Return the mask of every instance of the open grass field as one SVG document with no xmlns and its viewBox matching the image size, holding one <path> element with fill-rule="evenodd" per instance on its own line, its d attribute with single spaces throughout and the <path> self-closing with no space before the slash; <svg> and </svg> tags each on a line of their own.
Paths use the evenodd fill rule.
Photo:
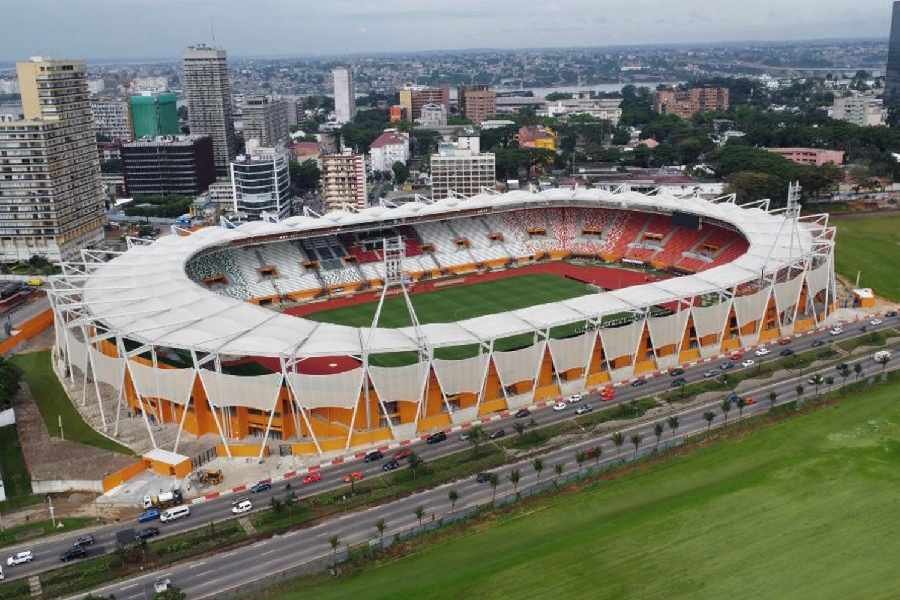
<svg viewBox="0 0 900 600">
<path fill-rule="evenodd" d="M 872 287 L 878 295 L 896 301 L 900 301 L 900 216 L 876 216 L 860 218 L 854 217 L 836 219 L 832 221 L 837 227 L 836 270 L 851 282 L 855 282 L 858 270 L 862 272 L 860 283 L 863 287 Z"/>
<path fill-rule="evenodd" d="M 893 383 L 865 390 L 836 405 L 702 447 L 686 455 L 653 464 L 615 480 L 601 482 L 581 491 L 541 498 L 470 529 L 422 547 L 412 555 L 363 567 L 357 574 L 337 579 L 325 576 L 303 580 L 303 589 L 268 596 L 277 600 L 407 598 L 551 598 L 730 599 L 787 598 L 805 600 L 860 598 L 895 598 L 900 596 L 896 567 L 900 558 L 900 505 L 895 501 L 900 477 L 900 383 Z"/>
<path fill-rule="evenodd" d="M 15 355 L 10 361 L 23 371 L 25 379 L 38 406 L 49 433 L 53 436 L 59 436 L 58 420 L 61 415 L 66 439 L 104 449 L 127 454 L 133 454 L 129 449 L 99 434 L 86 423 L 75 409 L 51 368 L 49 350 Z"/>
</svg>

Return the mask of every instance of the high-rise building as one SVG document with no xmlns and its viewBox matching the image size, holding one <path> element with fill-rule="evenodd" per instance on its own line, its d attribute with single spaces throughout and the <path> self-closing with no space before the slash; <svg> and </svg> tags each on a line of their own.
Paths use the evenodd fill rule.
<svg viewBox="0 0 900 600">
<path fill-rule="evenodd" d="M 320 157 L 322 165 L 322 185 L 325 210 L 362 209 L 367 206 L 367 193 L 365 157 L 345 149 L 344 153 L 325 155 Z"/>
<path fill-rule="evenodd" d="M 25 260 L 37 254 L 55 262 L 76 257 L 81 249 L 103 240 L 104 191 L 99 165 L 94 122 L 87 86 L 85 63 L 81 61 L 53 60 L 37 57 L 16 64 L 24 119 L 0 123 L 0 261 Z"/>
<path fill-rule="evenodd" d="M 131 119 L 135 140 L 146 137 L 171 136 L 181 134 L 175 94 L 170 92 L 156 92 L 146 91 L 130 97 Z"/>
<path fill-rule="evenodd" d="M 730 92 L 728 88 L 704 86 L 691 88 L 687 90 L 675 89 L 663 89 L 656 91 L 655 112 L 662 114 L 673 114 L 684 119 L 690 119 L 696 114 L 706 112 L 726 112 L 730 105 Z"/>
<path fill-rule="evenodd" d="M 155 138 L 145 138 L 123 145 L 121 150 L 126 190 L 130 196 L 176 196 L 193 197 L 204 192 L 215 179 L 212 140 L 207 136 L 163 136 Z"/>
<path fill-rule="evenodd" d="M 831 116 L 835 119 L 845 121 L 862 127 L 884 125 L 885 123 L 884 105 L 882 100 L 871 96 L 855 95 L 844 97 L 834 97 Z"/>
<path fill-rule="evenodd" d="M 900 104 L 900 1 L 895 1 L 893 5 L 886 74 L 884 96 L 885 102 L 889 108 Z"/>
<path fill-rule="evenodd" d="M 445 87 L 431 87 L 408 84 L 399 90 L 399 96 L 400 106 L 406 109 L 407 118 L 414 121 L 420 118 L 422 109 L 425 105 L 432 104 L 443 106 L 445 110 L 449 111 L 449 88 Z"/>
<path fill-rule="evenodd" d="M 279 220 L 289 217 L 292 213 L 292 201 L 288 161 L 287 157 L 281 149 L 259 147 L 251 142 L 247 148 L 247 154 L 238 156 L 230 165 L 235 211 L 244 215 L 249 220 L 262 220 L 264 215 L 274 216 Z"/>
<path fill-rule="evenodd" d="M 489 89 L 488 85 L 471 85 L 458 87 L 458 99 L 459 111 L 464 117 L 477 124 L 495 115 L 497 111 L 496 100 L 496 93 Z"/>
<path fill-rule="evenodd" d="M 120 100 L 98 99 L 90 102 L 96 128 L 97 135 L 104 141 L 110 141 L 127 142 L 133 139 L 132 129 L 128 103 Z"/>
<path fill-rule="evenodd" d="M 231 91 L 231 87 L 225 50 L 202 45 L 188 47 L 183 56 L 183 87 L 187 101 L 188 115 L 191 135 L 207 135 L 212 138 L 216 168 L 218 175 L 226 175 L 230 169 L 229 165 L 236 152 Z"/>
<path fill-rule="evenodd" d="M 481 193 L 484 188 L 493 188 L 496 183 L 496 172 L 495 155 L 491 153 L 480 153 L 479 138 L 461 138 L 455 143 L 443 143 L 439 145 L 438 153 L 431 155 L 432 199 L 437 200 L 449 197 L 451 191 L 466 197 L 470 197 Z"/>
<path fill-rule="evenodd" d="M 243 136 L 245 141 L 256 139 L 262 147 L 273 147 L 284 144 L 288 140 L 290 131 L 288 124 L 288 101 L 275 99 L 262 95 L 254 95 L 245 97 L 243 105 Z"/>
<path fill-rule="evenodd" d="M 356 114 L 355 93 L 355 89 L 352 72 L 349 67 L 337 67 L 332 71 L 334 86 L 335 115 L 338 123 L 347 123 L 353 120 Z"/>
</svg>

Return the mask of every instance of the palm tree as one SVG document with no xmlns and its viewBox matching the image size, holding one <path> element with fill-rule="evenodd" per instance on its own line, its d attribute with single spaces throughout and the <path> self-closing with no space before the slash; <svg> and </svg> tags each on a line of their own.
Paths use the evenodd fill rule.
<svg viewBox="0 0 900 600">
<path fill-rule="evenodd" d="M 524 433 L 526 428 L 523 422 L 516 422 L 513 426 L 514 430 L 516 431 L 517 435 L 521 437 Z"/>
<path fill-rule="evenodd" d="M 625 440 L 624 435 L 620 432 L 615 432 L 612 436 L 612 440 L 616 448 L 616 453 L 618 458 L 620 453 L 622 445 L 623 445 Z"/>
<path fill-rule="evenodd" d="M 602 456 L 603 451 L 602 446 L 596 446 L 591 448 L 590 453 L 592 457 L 595 461 L 595 467 L 598 467 Z"/>
<path fill-rule="evenodd" d="M 882 379 L 886 381 L 887 377 L 886 373 L 886 369 L 887 365 L 891 359 L 891 354 L 887 352 L 879 352 L 874 360 L 882 366 Z"/>
<path fill-rule="evenodd" d="M 340 543 L 340 538 L 336 535 L 334 535 L 329 538 L 329 542 L 332 550 L 332 569 L 336 564 L 336 553 Z"/>
<path fill-rule="evenodd" d="M 411 452 L 407 458 L 408 463 L 408 467 L 412 474 L 415 481 L 418 469 L 422 467 L 424 463 L 423 459 L 415 452 Z"/>
<path fill-rule="evenodd" d="M 575 455 L 576 462 L 579 472 L 580 472 L 583 465 L 587 458 L 587 453 L 584 451 L 578 451 Z"/>
<path fill-rule="evenodd" d="M 383 548 L 383 542 L 384 532 L 386 528 L 386 523 L 384 518 L 377 520 L 374 526 L 377 530 L 379 534 L 380 542 L 381 547 Z"/>
<path fill-rule="evenodd" d="M 455 505 L 459 498 L 459 492 L 455 489 L 450 489 L 448 492 L 448 499 L 451 504 L 451 512 L 455 512 Z"/>
<path fill-rule="evenodd" d="M 636 460 L 638 450 L 640 445 L 642 441 L 642 437 L 640 433 L 636 433 L 630 436 L 630 440 L 634 447 L 634 457 Z"/>
<path fill-rule="evenodd" d="M 514 492 L 518 495 L 517 489 L 521 478 L 521 471 L 517 468 L 515 468 L 510 471 L 509 476 L 510 481 L 514 487 Z"/>
<path fill-rule="evenodd" d="M 776 401 L 778 397 L 778 393 L 775 391 L 770 391 L 768 395 L 768 396 L 770 403 L 769 409 L 771 410 L 774 408 Z"/>
<path fill-rule="evenodd" d="M 841 363 L 837 368 L 838 373 L 842 378 L 843 383 L 846 384 L 846 380 L 850 375 L 850 369 L 846 363 Z"/>
<path fill-rule="evenodd" d="M 815 386 L 815 395 L 818 396 L 819 394 L 819 387 L 824 383 L 824 379 L 821 374 L 817 374 L 812 377 L 813 383 Z"/>
<path fill-rule="evenodd" d="M 857 362 L 856 364 L 855 362 L 853 369 L 858 380 L 863 374 L 864 369 L 861 363 Z"/>
<path fill-rule="evenodd" d="M 544 470 L 544 465 L 543 460 L 539 458 L 535 458 L 532 462 L 532 466 L 536 473 L 539 482 L 541 475 L 543 468 Z"/>
<path fill-rule="evenodd" d="M 420 528 L 422 525 L 422 521 L 424 514 L 425 510 L 423 506 L 422 507 L 421 505 L 416 507 L 415 511 L 415 515 L 418 521 Z"/>
<path fill-rule="evenodd" d="M 804 391 L 804 387 L 802 384 L 798 384 L 795 388 L 795 391 L 798 399 L 798 403 L 802 403 L 802 398 Z"/>
<path fill-rule="evenodd" d="M 724 426 L 727 427 L 727 423 L 728 413 L 731 408 L 731 401 L 727 398 L 723 400 L 721 406 L 721 410 L 723 414 L 724 420 Z"/>
<path fill-rule="evenodd" d="M 703 415 L 704 418 L 707 422 L 707 432 L 709 432 L 711 425 L 715 418 L 715 413 L 711 411 L 706 411 Z"/>
<path fill-rule="evenodd" d="M 668 425 L 672 432 L 672 438 L 674 438 L 680 425 L 679 417 L 674 415 L 669 417 L 667 421 Z"/>
<path fill-rule="evenodd" d="M 496 490 L 499 483 L 499 478 L 497 474 L 493 472 L 488 473 L 488 480 L 491 486 L 492 490 L 492 497 L 491 502 L 494 503 L 496 494 Z"/>
<path fill-rule="evenodd" d="M 480 447 L 487 437 L 484 431 L 480 425 L 475 425 L 469 429 L 467 438 L 473 448 L 473 454 L 477 457 L 480 453 Z"/>
<path fill-rule="evenodd" d="M 835 381 L 833 377 L 829 375 L 824 378 L 825 385 L 829 388 L 829 391 L 833 386 Z"/>
<path fill-rule="evenodd" d="M 656 437 L 656 447 L 657 449 L 660 442 L 660 439 L 664 432 L 665 428 L 661 421 L 654 424 L 654 433 Z"/>
<path fill-rule="evenodd" d="M 739 420 L 742 419 L 742 413 L 743 409 L 746 405 L 746 400 L 743 396 L 739 396 L 735 403 L 739 409 Z"/>
<path fill-rule="evenodd" d="M 558 481 L 559 477 L 563 474 L 564 470 L 564 464 L 561 462 L 554 464 L 554 469 L 556 476 L 554 480 L 554 485 L 558 486 Z"/>
</svg>

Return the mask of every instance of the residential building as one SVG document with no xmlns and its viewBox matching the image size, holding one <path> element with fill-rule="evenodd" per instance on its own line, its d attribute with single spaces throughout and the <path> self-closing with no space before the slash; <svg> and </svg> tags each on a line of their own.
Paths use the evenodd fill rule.
<svg viewBox="0 0 900 600">
<path fill-rule="evenodd" d="M 829 163 L 837 165 L 842 165 L 844 160 L 844 151 L 813 148 L 766 148 L 769 152 L 780 155 L 798 164 L 815 166 L 819 167 Z"/>
<path fill-rule="evenodd" d="M 497 111 L 497 102 L 496 93 L 490 89 L 485 85 L 473 85 L 469 86 L 461 86 L 458 90 L 458 96 L 459 110 L 460 114 L 474 123 L 479 123 L 495 115 Z"/>
<path fill-rule="evenodd" d="M 91 100 L 90 104 L 94 119 L 98 138 L 102 141 L 114 141 L 127 142 L 133 139 L 132 129 L 128 103 L 123 100 Z"/>
<path fill-rule="evenodd" d="M 420 115 L 417 122 L 421 127 L 434 129 L 446 127 L 448 122 L 447 115 L 447 108 L 443 105 L 430 103 L 421 107 L 420 111 Z"/>
<path fill-rule="evenodd" d="M 691 119 L 696 113 L 709 112 L 726 112 L 730 105 L 730 92 L 728 88 L 710 87 L 696 87 L 685 90 L 679 89 L 666 89 L 658 90 L 656 94 L 655 111 L 661 114 L 673 114 L 684 119 Z"/>
<path fill-rule="evenodd" d="M 203 45 L 188 47 L 183 56 L 183 86 L 187 102 L 190 131 L 191 135 L 208 135 L 212 139 L 216 170 L 219 175 L 227 175 L 230 170 L 230 162 L 234 158 L 236 149 L 230 81 L 227 62 L 226 50 Z"/>
<path fill-rule="evenodd" d="M 262 95 L 246 96 L 243 105 L 243 134 L 244 140 L 257 139 L 261 147 L 275 147 L 283 144 L 288 140 L 290 131 L 288 123 L 288 102 Z"/>
<path fill-rule="evenodd" d="M 440 105 L 444 108 L 445 112 L 449 112 L 449 88 L 445 86 L 439 87 L 431 87 L 408 84 L 399 90 L 399 94 L 400 106 L 404 108 L 408 119 L 412 121 L 418 120 L 422 115 L 422 109 L 425 105 L 434 104 Z"/>
<path fill-rule="evenodd" d="M 538 111 L 539 114 L 551 117 L 565 117 L 575 115 L 587 115 L 596 119 L 608 121 L 614 125 L 618 124 L 622 113 L 621 106 L 622 100 L 618 98 L 592 98 L 588 92 L 574 94 L 573 98 L 560 100 L 548 103 L 546 108 Z"/>
<path fill-rule="evenodd" d="M 520 147 L 536 149 L 542 149 L 554 151 L 557 149 L 558 136 L 552 129 L 538 125 L 536 126 L 524 126 L 519 129 L 517 139 Z"/>
<path fill-rule="evenodd" d="M 885 109 L 881 99 L 870 96 L 853 95 L 845 97 L 835 97 L 831 113 L 832 118 L 848 122 L 862 127 L 885 125 Z"/>
<path fill-rule="evenodd" d="M 465 138 L 455 143 L 441 143 L 437 154 L 431 155 L 432 198 L 436 200 L 447 198 L 454 192 L 468 198 L 482 192 L 483 188 L 494 188 L 496 184 L 496 170 L 495 155 L 491 153 L 479 153 L 480 142 L 474 141 L 480 138 Z"/>
<path fill-rule="evenodd" d="M 54 60 L 36 57 L 16 64 L 24 119 L 0 123 L 0 261 L 26 260 L 36 254 L 55 261 L 77 258 L 80 250 L 101 241 L 103 237 L 105 191 L 100 172 L 93 113 L 90 105 L 84 61 Z"/>
<path fill-rule="evenodd" d="M 355 93 L 352 70 L 348 67 L 339 67 L 332 70 L 334 89 L 335 111 L 336 121 L 342 124 L 347 123 L 352 121 L 356 114 Z"/>
<path fill-rule="evenodd" d="M 322 167 L 322 178 L 323 202 L 326 211 L 337 210 L 356 210 L 365 208 L 368 204 L 367 197 L 367 191 L 365 157 L 360 154 L 355 154 L 346 149 L 343 153 L 323 155 L 321 159 Z"/>
<path fill-rule="evenodd" d="M 516 122 L 511 120 L 501 119 L 493 119 L 489 120 L 481 121 L 480 126 L 482 130 L 486 130 L 497 129 L 506 127 L 515 126 Z"/>
<path fill-rule="evenodd" d="M 392 123 L 396 123 L 404 120 L 408 120 L 408 113 L 405 107 L 399 105 L 392 105 L 389 110 L 389 121 Z"/>
<path fill-rule="evenodd" d="M 234 189 L 230 180 L 218 179 L 209 185 L 207 191 L 204 195 L 208 201 L 217 205 L 220 211 L 225 212 L 234 210 Z"/>
<path fill-rule="evenodd" d="M 216 178 L 212 142 L 210 136 L 185 135 L 187 136 L 162 136 L 154 138 L 145 138 L 123 145 L 121 151 L 126 190 L 129 195 L 134 197 L 147 196 L 195 196 L 204 192 Z"/>
<path fill-rule="evenodd" d="M 247 146 L 247 154 L 238 156 L 231 164 L 231 178 L 235 212 L 241 213 L 248 220 L 262 220 L 266 215 L 281 220 L 291 215 L 293 202 L 291 193 L 288 160 L 284 152 L 279 149 L 260 147 L 250 142 Z"/>
<path fill-rule="evenodd" d="M 884 95 L 885 101 L 888 106 L 895 106 L 900 104 L 900 1 L 894 1 L 892 9 L 892 17 L 888 50 L 887 64 Z"/>
<path fill-rule="evenodd" d="M 406 164 L 409 159 L 410 153 L 409 135 L 393 129 L 387 129 L 384 133 L 374 140 L 370 146 L 370 165 L 373 172 L 379 171 L 390 172 L 395 162 Z"/>
<path fill-rule="evenodd" d="M 130 97 L 131 121 L 133 132 L 133 139 L 137 140 L 146 137 L 155 138 L 161 136 L 172 136 L 181 134 L 177 106 L 176 94 L 169 92 L 156 92 L 146 91 Z"/>
<path fill-rule="evenodd" d="M 138 93 L 146 91 L 157 93 L 165 91 L 169 89 L 169 82 L 167 77 L 161 76 L 155 76 L 151 77 L 141 77 L 133 79 L 130 84 L 129 88 L 132 93 Z"/>
<path fill-rule="evenodd" d="M 318 142 L 295 142 L 287 146 L 294 160 L 299 163 L 302 163 L 308 160 L 315 160 L 318 164 L 322 152 Z"/>
</svg>

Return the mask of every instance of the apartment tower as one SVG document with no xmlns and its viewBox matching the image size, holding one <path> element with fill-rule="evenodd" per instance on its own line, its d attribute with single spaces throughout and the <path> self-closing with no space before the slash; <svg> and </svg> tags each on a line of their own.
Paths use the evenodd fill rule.
<svg viewBox="0 0 900 600">
<path fill-rule="evenodd" d="M 183 59 L 183 87 L 187 102 L 190 131 L 191 135 L 206 135 L 212 138 L 217 175 L 229 175 L 230 163 L 236 153 L 231 88 L 225 50 L 204 45 L 191 46 L 185 51 Z"/>
</svg>

